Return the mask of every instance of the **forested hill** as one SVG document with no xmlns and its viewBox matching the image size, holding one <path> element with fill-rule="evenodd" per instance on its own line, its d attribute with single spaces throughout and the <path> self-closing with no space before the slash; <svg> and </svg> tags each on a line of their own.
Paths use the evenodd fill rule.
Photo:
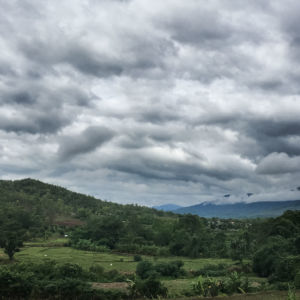
<svg viewBox="0 0 300 300">
<path fill-rule="evenodd" d="M 172 216 L 172 213 L 167 213 L 150 208 L 134 205 L 123 205 L 111 202 L 100 200 L 90 196 L 70 191 L 64 188 L 55 185 L 47 184 L 37 180 L 29 179 L 24 179 L 15 181 L 5 180 L 0 180 L 0 206 L 18 206 L 30 211 L 50 221 L 61 218 L 68 218 L 73 217 L 83 219 L 92 214 L 95 215 L 117 215 L 120 217 L 124 216 L 137 215 L 143 213 L 143 215 Z"/>
</svg>

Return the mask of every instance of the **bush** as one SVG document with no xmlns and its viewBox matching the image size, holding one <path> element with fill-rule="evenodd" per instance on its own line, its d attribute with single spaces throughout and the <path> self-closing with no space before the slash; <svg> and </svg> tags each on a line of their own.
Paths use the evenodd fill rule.
<svg viewBox="0 0 300 300">
<path fill-rule="evenodd" d="M 235 272 L 233 272 L 226 278 L 222 285 L 222 292 L 223 292 L 230 295 L 237 292 L 239 293 L 243 293 L 245 292 L 243 288 L 243 282 L 241 277 L 239 273 Z M 247 284 L 248 286 L 248 281 Z"/>
<path fill-rule="evenodd" d="M 58 276 L 61 278 L 82 278 L 83 276 L 83 269 L 79 265 L 70 263 L 65 263 L 67 264 L 62 265 L 57 268 Z"/>
<path fill-rule="evenodd" d="M 173 261 L 171 262 L 163 262 L 158 264 L 154 266 L 155 271 L 163 276 L 169 276 L 177 278 L 185 274 L 185 272 L 182 268 L 184 264 L 182 261 Z"/>
<path fill-rule="evenodd" d="M 94 265 L 89 268 L 89 272 L 94 281 L 101 281 L 99 280 L 103 279 L 104 275 L 104 268 L 102 266 L 98 265 Z"/>
<path fill-rule="evenodd" d="M 154 269 L 154 267 L 152 263 L 148 261 L 142 261 L 138 263 L 136 269 L 136 273 L 141 279 L 145 279 L 149 277 L 155 272 Z"/>
<path fill-rule="evenodd" d="M 116 291 L 104 291 L 92 290 L 90 285 L 87 281 L 101 278 L 101 280 L 112 281 L 126 280 L 124 276 L 119 274 L 118 270 L 111 270 L 105 273 L 101 266 L 92 266 L 89 273 L 85 271 L 78 265 L 69 263 L 59 266 L 57 266 L 49 260 L 41 264 L 31 264 L 27 263 L 15 264 L 7 266 L 0 266 L 0 290 L 1 292 L 0 299 L 25 299 L 29 297 L 36 299 L 93 299 L 106 300 L 125 299 L 127 295 L 123 292 Z"/>
<path fill-rule="evenodd" d="M 206 278 L 201 277 L 203 276 L 199 276 L 197 282 L 193 283 L 192 282 L 193 291 L 198 295 L 206 297 L 214 297 L 218 295 L 221 287 L 221 281 L 216 280 L 208 277 Z"/>
<path fill-rule="evenodd" d="M 72 241 L 71 246 L 72 247 L 76 249 L 89 251 L 98 252 L 108 252 L 110 251 L 108 247 L 104 245 L 99 245 L 95 243 L 90 240 L 82 239 L 80 239 L 76 241 Z"/>
<path fill-rule="evenodd" d="M 155 275 L 153 274 L 148 278 L 144 280 L 138 279 L 135 280 L 132 284 L 129 289 L 130 291 L 130 295 L 132 298 L 139 297 L 143 297 L 152 298 L 150 299 L 156 298 L 160 296 L 162 297 L 166 297 L 167 295 L 167 288 L 163 286 L 161 282 L 157 279 Z"/>
<path fill-rule="evenodd" d="M 5 267 L 1 267 L 0 272 L 0 287 L 1 295 L 2 297 L 11 298 L 9 297 L 25 298 L 29 295 L 30 295 L 33 288 L 35 282 L 33 273 L 30 272 L 20 273 L 12 271 Z"/>
<path fill-rule="evenodd" d="M 286 299 L 291 300 L 296 300 L 296 293 L 295 286 L 291 284 L 289 284 L 288 287 L 288 298 Z"/>
<path fill-rule="evenodd" d="M 65 299 L 84 298 L 89 299 L 83 296 L 91 294 L 91 287 L 87 282 L 83 282 L 82 280 L 70 278 L 65 278 L 67 279 L 63 279 L 52 281 L 39 281 L 35 287 L 34 292 L 35 297 L 52 297 L 55 295 L 62 297 Z"/>
<path fill-rule="evenodd" d="M 224 280 L 220 280 L 214 279 L 210 277 L 205 278 L 199 275 L 197 282 L 193 282 L 193 291 L 198 295 L 206 297 L 214 297 L 221 293 L 229 294 L 230 295 L 234 293 L 245 293 L 251 291 L 250 284 L 248 278 L 242 278 L 236 271 Z"/>
<path fill-rule="evenodd" d="M 255 253 L 253 260 L 253 269 L 259 276 L 266 277 L 270 276 L 275 270 L 275 267 L 279 259 L 279 254 L 276 248 L 272 244 L 271 246 L 267 245 Z"/>
<path fill-rule="evenodd" d="M 280 281 L 283 282 L 293 281 L 297 273 L 297 272 L 300 268 L 300 256 L 290 256 L 292 257 L 281 258 L 283 259 L 278 259 L 278 260 L 275 266 L 275 269 L 272 275 L 270 276 L 269 281 L 272 282 Z"/>
<path fill-rule="evenodd" d="M 137 262 L 142 261 L 142 259 L 141 255 L 140 255 L 136 254 L 138 255 L 134 255 L 134 261 Z"/>
<path fill-rule="evenodd" d="M 288 290 L 289 283 L 287 282 L 275 282 L 277 283 L 273 284 L 274 289 L 282 291 L 284 291 Z"/>
<path fill-rule="evenodd" d="M 193 272 L 194 275 L 197 276 L 203 276 L 214 277 L 225 276 L 227 273 L 227 266 L 224 264 L 220 264 L 216 265 L 208 264 L 210 265 L 206 265 L 202 268 Z"/>
<path fill-rule="evenodd" d="M 300 287 L 300 271 L 298 271 L 299 272 L 295 275 L 294 282 L 295 286 L 298 290 Z"/>
</svg>

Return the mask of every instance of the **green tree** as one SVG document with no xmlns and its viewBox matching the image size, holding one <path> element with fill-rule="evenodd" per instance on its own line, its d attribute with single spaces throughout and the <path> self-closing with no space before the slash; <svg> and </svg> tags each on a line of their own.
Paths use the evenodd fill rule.
<svg viewBox="0 0 300 300">
<path fill-rule="evenodd" d="M 10 260 L 13 260 L 13 257 L 16 252 L 18 252 L 23 243 L 22 239 L 19 238 L 17 233 L 16 233 L 9 232 L 4 234 L 0 241 L 0 245 L 3 249 L 4 247 L 4 252 L 8 255 Z"/>
</svg>

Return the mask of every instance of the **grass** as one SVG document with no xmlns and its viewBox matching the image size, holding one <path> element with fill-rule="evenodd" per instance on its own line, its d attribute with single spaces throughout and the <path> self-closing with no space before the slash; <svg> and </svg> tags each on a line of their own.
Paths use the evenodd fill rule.
<svg viewBox="0 0 300 300">
<path fill-rule="evenodd" d="M 86 269 L 94 265 L 101 265 L 107 270 L 117 269 L 118 271 L 125 272 L 134 272 L 136 268 L 137 262 L 134 261 L 133 256 L 135 255 L 124 254 L 91 252 L 89 251 L 74 249 L 70 247 L 64 247 L 68 242 L 68 238 L 57 238 L 44 241 L 43 239 L 25 243 L 25 247 L 21 248 L 21 251 L 15 254 L 15 260 L 18 262 L 40 262 L 46 259 L 54 259 L 58 264 L 67 263 L 76 263 Z M 177 260 L 182 260 L 184 263 L 184 267 L 187 271 L 199 269 L 208 264 L 215 264 L 224 263 L 228 265 L 234 263 L 228 259 L 217 259 L 205 258 L 193 259 L 182 257 L 164 257 L 142 256 L 143 260 L 149 260 L 155 263 L 172 261 Z M 7 256 L 0 250 L 0 262 L 6 259 Z"/>
<path fill-rule="evenodd" d="M 193 278 L 189 278 L 187 279 L 183 279 L 167 280 L 163 280 L 162 282 L 164 286 L 168 288 L 168 292 L 170 296 L 175 297 L 179 297 L 183 292 L 187 290 L 191 291 L 192 289 L 192 283 L 197 279 Z"/>
<path fill-rule="evenodd" d="M 121 272 L 134 272 L 137 264 L 134 260 L 132 255 L 109 253 L 100 253 L 73 249 L 65 246 L 68 242 L 68 238 L 57 238 L 46 240 L 38 240 L 26 243 L 19 253 L 15 253 L 15 262 L 41 262 L 48 259 L 53 259 L 59 264 L 68 263 L 77 263 L 85 269 L 95 265 L 101 265 L 106 271 L 115 269 Z M 187 271 L 199 269 L 208 264 L 219 264 L 221 263 L 230 265 L 235 263 L 228 259 L 203 258 L 193 259 L 182 257 L 162 257 L 142 256 L 144 260 L 149 260 L 155 263 L 179 260 L 184 261 L 184 267 Z M 173 299 L 182 295 L 184 291 L 191 290 L 192 282 L 196 281 L 196 278 L 187 278 L 183 279 L 175 279 L 163 280 L 163 284 L 168 288 L 170 297 L 174 297 Z M 287 292 L 275 291 L 271 291 L 257 294 L 237 295 L 224 297 L 227 299 L 242 300 L 287 300 Z M 1 249 L 0 254 L 0 263 L 8 263 L 7 254 L 6 256 Z M 104 287 L 102 283 L 95 283 L 98 288 L 111 288 L 115 283 L 111 283 Z M 260 282 L 265 281 L 265 279 L 250 276 L 249 280 Z M 297 291 L 297 299 L 300 299 L 300 291 Z M 122 285 L 117 287 L 122 289 L 127 288 Z M 191 297 L 190 300 L 199 298 Z"/>
<path fill-rule="evenodd" d="M 197 278 L 184 278 L 184 279 L 164 280 L 162 281 L 164 285 L 168 288 L 169 294 L 173 297 L 177 297 L 183 294 L 184 291 L 191 291 L 192 289 L 192 283 L 197 281 Z M 251 282 L 256 282 L 260 283 L 268 281 L 264 278 L 262 278 L 251 276 L 253 277 L 248 277 Z M 218 278 L 221 279 L 221 277 Z"/>
<path fill-rule="evenodd" d="M 118 271 L 131 272 L 135 271 L 136 267 L 136 262 L 133 261 L 133 256 L 111 254 L 109 253 L 100 253 L 78 250 L 68 247 L 25 247 L 19 252 L 15 254 L 15 260 L 21 262 L 21 261 L 28 262 L 40 262 L 46 259 L 51 259 L 55 260 L 58 264 L 69 263 L 76 263 L 86 269 L 92 266 L 97 264 L 103 266 L 107 270 L 117 269 Z"/>
</svg>

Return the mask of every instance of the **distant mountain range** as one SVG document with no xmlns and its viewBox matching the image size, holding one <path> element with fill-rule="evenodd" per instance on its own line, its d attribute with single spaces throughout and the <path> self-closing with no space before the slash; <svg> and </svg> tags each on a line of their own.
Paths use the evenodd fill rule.
<svg viewBox="0 0 300 300">
<path fill-rule="evenodd" d="M 199 216 L 209 218 L 213 217 L 224 218 L 244 218 L 269 217 L 273 217 L 281 215 L 284 211 L 289 210 L 300 210 L 300 200 L 295 200 L 291 201 L 270 201 L 260 202 L 246 203 L 222 204 L 217 204 L 209 203 L 205 202 L 200 204 L 187 207 L 177 207 L 177 205 L 171 204 L 163 205 L 154 207 L 154 208 L 166 211 L 171 211 L 178 214 L 195 214 Z"/>
</svg>

